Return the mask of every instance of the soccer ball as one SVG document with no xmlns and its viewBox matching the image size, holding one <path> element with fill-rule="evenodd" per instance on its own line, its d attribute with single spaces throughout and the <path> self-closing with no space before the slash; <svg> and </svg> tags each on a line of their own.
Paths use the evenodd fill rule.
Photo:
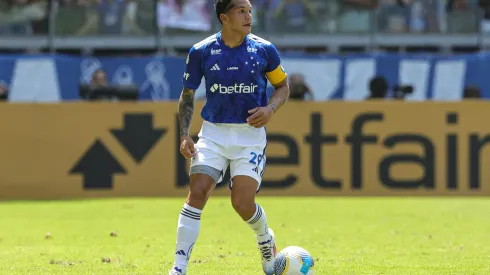
<svg viewBox="0 0 490 275">
<path fill-rule="evenodd" d="M 274 267 L 275 267 L 275 275 L 314 275 L 314 261 L 310 253 L 303 248 L 298 246 L 290 246 L 283 249 L 276 255 Z"/>
</svg>

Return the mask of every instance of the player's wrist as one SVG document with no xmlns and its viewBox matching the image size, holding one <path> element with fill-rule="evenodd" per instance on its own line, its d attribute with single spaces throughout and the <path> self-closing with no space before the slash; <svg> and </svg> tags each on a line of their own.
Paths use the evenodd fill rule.
<svg viewBox="0 0 490 275">
<path fill-rule="evenodd" d="M 276 113 L 276 109 L 277 110 L 274 104 L 270 104 L 266 106 L 268 107 L 273 111 L 271 112 Z"/>
</svg>

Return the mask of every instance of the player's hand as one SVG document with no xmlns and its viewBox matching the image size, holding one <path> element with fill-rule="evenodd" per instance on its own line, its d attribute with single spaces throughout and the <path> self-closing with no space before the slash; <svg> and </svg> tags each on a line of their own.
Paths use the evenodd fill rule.
<svg viewBox="0 0 490 275">
<path fill-rule="evenodd" d="M 270 106 L 265 106 L 267 107 L 257 107 L 253 109 L 248 111 L 248 113 L 252 115 L 247 118 L 247 123 L 252 126 L 256 128 L 260 128 L 265 126 L 270 120 L 274 112 Z"/>
<path fill-rule="evenodd" d="M 195 156 L 196 155 L 196 151 L 194 145 L 194 141 L 188 136 L 182 136 L 181 139 L 180 151 L 183 156 L 187 159 L 189 159 Z"/>
</svg>

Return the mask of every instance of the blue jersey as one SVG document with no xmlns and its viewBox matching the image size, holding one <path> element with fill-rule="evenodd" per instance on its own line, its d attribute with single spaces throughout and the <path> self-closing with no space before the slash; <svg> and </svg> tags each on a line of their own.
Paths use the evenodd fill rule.
<svg viewBox="0 0 490 275">
<path fill-rule="evenodd" d="M 286 78 L 286 74 L 280 63 L 279 53 L 272 43 L 252 34 L 247 35 L 244 41 L 240 46 L 233 48 L 226 46 L 221 39 L 221 33 L 217 33 L 196 44 L 190 49 L 186 62 L 186 69 L 183 80 L 183 84 L 186 88 L 196 90 L 199 86 L 204 75 L 206 88 L 206 103 L 202 110 L 201 115 L 204 120 L 214 123 L 246 123 L 246 118 L 250 116 L 248 111 L 257 107 L 263 107 L 267 105 L 267 79 L 274 85 L 281 82 Z"/>
</svg>

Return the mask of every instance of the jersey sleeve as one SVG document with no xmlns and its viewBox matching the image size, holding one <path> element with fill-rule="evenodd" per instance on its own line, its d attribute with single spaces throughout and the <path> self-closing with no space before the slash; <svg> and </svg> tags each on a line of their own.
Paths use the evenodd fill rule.
<svg viewBox="0 0 490 275">
<path fill-rule="evenodd" d="M 274 85 L 279 83 L 286 79 L 287 75 L 287 74 L 283 67 L 282 67 L 279 53 L 273 44 L 271 44 L 266 47 L 268 63 L 265 70 L 266 71 L 266 75 L 271 84 Z"/>
<path fill-rule="evenodd" d="M 196 90 L 200 85 L 202 77 L 201 62 L 201 50 L 192 47 L 189 52 L 186 61 L 186 66 L 183 78 L 183 86 L 189 89 Z"/>
</svg>

